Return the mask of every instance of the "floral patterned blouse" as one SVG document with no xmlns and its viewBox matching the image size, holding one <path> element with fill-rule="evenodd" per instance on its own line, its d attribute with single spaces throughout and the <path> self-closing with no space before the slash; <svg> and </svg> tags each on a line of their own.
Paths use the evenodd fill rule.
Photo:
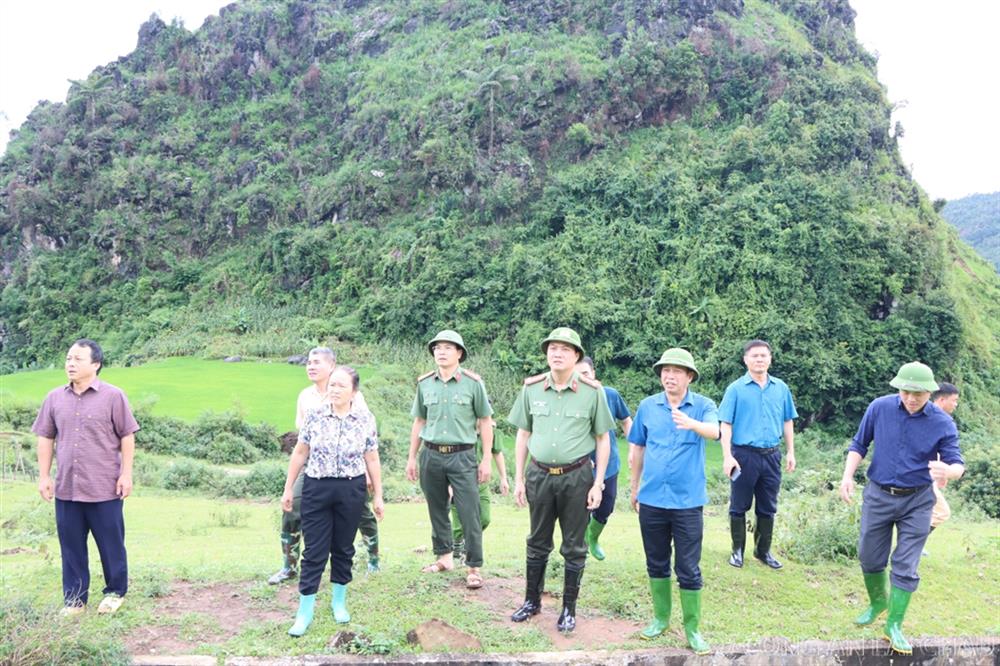
<svg viewBox="0 0 1000 666">
<path fill-rule="evenodd" d="M 375 417 L 369 411 L 353 404 L 350 413 L 342 417 L 334 413 L 328 403 L 310 412 L 299 434 L 299 440 L 310 448 L 305 468 L 305 475 L 314 478 L 334 477 L 341 478 L 351 478 L 364 474 L 366 470 L 363 454 L 378 448 Z"/>
</svg>

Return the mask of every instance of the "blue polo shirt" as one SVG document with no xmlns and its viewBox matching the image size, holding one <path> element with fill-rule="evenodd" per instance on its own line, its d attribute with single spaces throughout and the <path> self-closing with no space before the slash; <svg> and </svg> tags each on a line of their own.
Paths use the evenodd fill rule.
<svg viewBox="0 0 1000 666">
<path fill-rule="evenodd" d="M 730 384 L 726 390 L 718 411 L 720 422 L 732 424 L 732 445 L 768 448 L 778 445 L 782 437 L 784 422 L 798 417 L 790 390 L 784 382 L 770 375 L 765 386 L 761 388 L 747 371 L 744 376 Z"/>
<path fill-rule="evenodd" d="M 878 484 L 906 488 L 928 485 L 932 482 L 927 463 L 936 459 L 939 453 L 943 462 L 950 464 L 965 464 L 959 448 L 957 428 L 951 416 L 930 401 L 918 413 L 910 415 L 897 393 L 877 398 L 869 404 L 849 448 L 864 457 L 873 441 L 875 446 L 871 463 L 867 471 L 867 477 Z"/>
<path fill-rule="evenodd" d="M 604 387 L 609 408 L 613 417 L 616 422 L 623 420 L 631 416 L 630 410 L 622 397 L 616 389 L 609 387 Z M 605 480 L 617 475 L 620 470 L 620 458 L 617 445 L 616 436 L 617 424 L 609 431 L 610 449 L 610 454 L 606 471 Z M 591 460 L 596 463 L 596 450 L 591 456 Z"/>
<path fill-rule="evenodd" d="M 705 470 L 705 440 L 695 432 L 676 428 L 665 393 L 661 392 L 643 399 L 638 407 L 628 439 L 631 443 L 645 447 L 643 466 L 637 498 L 641 504 L 668 509 L 684 509 L 704 506 L 708 501 Z M 718 414 L 714 401 L 688 390 L 679 408 L 682 412 L 694 419 L 707 423 L 718 423 Z"/>
</svg>

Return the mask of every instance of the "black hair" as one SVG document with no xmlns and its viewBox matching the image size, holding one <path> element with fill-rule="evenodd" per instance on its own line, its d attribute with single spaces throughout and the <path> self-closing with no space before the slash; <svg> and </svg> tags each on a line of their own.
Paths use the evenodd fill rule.
<svg viewBox="0 0 1000 666">
<path fill-rule="evenodd" d="M 592 358 L 588 356 L 583 356 L 578 362 L 588 364 L 592 370 L 595 370 L 594 362 Z"/>
<path fill-rule="evenodd" d="M 100 364 L 95 374 L 100 374 L 101 369 L 103 368 L 104 360 L 103 350 L 97 342 L 93 340 L 85 338 L 82 338 L 75 341 L 72 346 L 86 347 L 90 349 L 91 362 Z"/>
<path fill-rule="evenodd" d="M 959 395 L 959 390 L 954 384 L 947 382 L 939 382 L 939 389 L 932 394 L 931 400 L 933 401 L 945 396 L 954 395 Z"/>
<path fill-rule="evenodd" d="M 743 347 L 743 354 L 744 356 L 752 349 L 756 347 L 765 347 L 769 353 L 773 351 L 769 343 L 763 340 L 759 339 L 754 339 L 746 343 Z"/>
<path fill-rule="evenodd" d="M 352 387 L 355 392 L 359 389 L 360 381 L 360 377 L 357 371 L 353 367 L 345 365 L 339 365 L 333 372 L 341 371 L 345 372 L 352 379 Z"/>
</svg>

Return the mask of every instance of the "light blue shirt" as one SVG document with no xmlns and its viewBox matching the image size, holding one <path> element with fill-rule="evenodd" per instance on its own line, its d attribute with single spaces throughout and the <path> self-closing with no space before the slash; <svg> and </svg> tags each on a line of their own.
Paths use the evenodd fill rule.
<svg viewBox="0 0 1000 666">
<path fill-rule="evenodd" d="M 747 372 L 744 376 L 730 384 L 727 388 L 718 410 L 719 421 L 732 424 L 732 445 L 751 446 L 761 448 L 769 448 L 777 445 L 782 438 L 784 422 L 797 418 L 797 413 L 790 390 L 784 382 L 770 375 L 765 386 L 761 388 Z"/>
<path fill-rule="evenodd" d="M 705 470 L 705 439 L 693 431 L 678 429 L 673 420 L 665 392 L 646 397 L 639 405 L 628 438 L 631 443 L 645 447 L 643 466 L 637 498 L 640 504 L 669 509 L 684 509 L 704 506 L 708 501 Z M 678 409 L 695 420 L 711 424 L 718 424 L 718 415 L 715 403 L 702 395 L 688 391 Z"/>
</svg>

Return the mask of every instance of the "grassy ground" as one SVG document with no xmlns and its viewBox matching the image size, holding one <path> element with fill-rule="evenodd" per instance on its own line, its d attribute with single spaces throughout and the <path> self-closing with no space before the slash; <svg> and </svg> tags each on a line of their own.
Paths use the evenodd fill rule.
<svg viewBox="0 0 1000 666">
<path fill-rule="evenodd" d="M 318 621 L 304 638 L 295 641 L 284 634 L 294 613 L 293 590 L 278 591 L 261 580 L 278 565 L 277 532 L 280 512 L 276 503 L 229 502 L 141 489 L 125 505 L 132 588 L 123 611 L 109 620 L 88 612 L 80 621 L 89 634 L 125 639 L 141 629 L 152 627 L 191 637 L 210 635 L 220 627 L 216 608 L 205 607 L 179 616 L 161 612 L 158 598 L 186 580 L 199 584 L 221 583 L 233 586 L 232 604 L 245 604 L 267 613 L 266 618 L 216 642 L 196 640 L 194 651 L 219 655 L 277 655 L 327 652 L 326 642 L 337 629 L 324 610 L 329 601 L 329 583 L 321 584 Z M 487 589 L 477 593 L 466 593 L 457 574 L 421 575 L 418 567 L 429 562 L 429 525 L 424 504 L 390 504 L 381 527 L 383 572 L 370 578 L 359 573 L 350 587 L 351 629 L 373 638 L 380 650 L 409 651 L 404 635 L 421 622 L 435 616 L 481 639 L 484 651 L 521 651 L 553 649 L 553 641 L 535 625 L 514 625 L 506 619 L 522 594 L 523 555 L 528 516 L 504 499 L 495 498 L 492 524 L 485 534 Z M 850 622 L 865 600 L 856 562 L 803 566 L 787 560 L 785 569 L 774 573 L 752 560 L 743 571 L 727 566 L 728 532 L 724 507 L 706 507 L 706 530 L 702 566 L 705 585 L 703 632 L 713 644 L 738 643 L 779 636 L 791 640 L 876 638 L 880 627 L 854 628 Z M 921 564 L 922 583 L 906 620 L 910 636 L 967 636 L 1000 633 L 1000 535 L 995 524 L 952 521 L 937 531 L 927 546 L 931 553 Z M 28 598 L 35 607 L 58 608 L 61 596 L 58 545 L 54 536 L 28 533 L 26 523 L 43 525 L 51 519 L 52 506 L 41 503 L 31 482 L 7 482 L 2 485 L 2 537 L 0 596 L 8 600 Z M 604 562 L 589 561 L 580 601 L 580 633 L 602 621 L 643 622 L 651 612 L 637 518 L 620 503 L 603 537 L 610 558 Z M 650 647 L 626 631 L 605 647 Z M 552 560 L 547 590 L 561 590 L 560 557 Z M 99 595 L 102 580 L 96 552 L 92 552 L 92 595 Z M 674 633 L 654 645 L 681 646 L 680 637 Z"/>
<path fill-rule="evenodd" d="M 129 368 L 109 367 L 101 372 L 101 379 L 121 387 L 133 403 L 155 401 L 152 411 L 156 414 L 173 416 L 190 422 L 206 411 L 240 410 L 250 423 L 269 422 L 280 431 L 294 430 L 295 402 L 299 391 L 309 384 L 303 367 L 281 363 L 225 363 L 221 361 L 190 358 L 172 358 Z M 66 382 L 65 372 L 60 368 L 0 376 L 0 398 L 39 403 L 51 389 Z"/>
</svg>

